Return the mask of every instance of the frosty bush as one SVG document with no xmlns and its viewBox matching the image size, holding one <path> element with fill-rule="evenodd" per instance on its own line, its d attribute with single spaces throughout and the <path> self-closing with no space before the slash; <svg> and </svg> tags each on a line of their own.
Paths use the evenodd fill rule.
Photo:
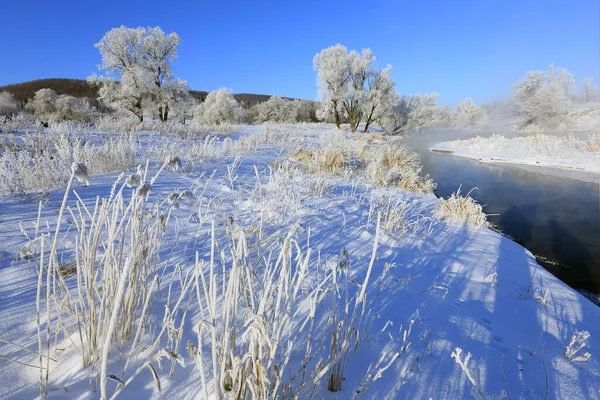
<svg viewBox="0 0 600 400">
<path fill-rule="evenodd" d="M 308 122 L 310 121 L 310 114 L 311 104 L 307 101 L 283 99 L 283 98 L 276 96 L 272 96 L 265 102 L 259 103 L 252 107 L 252 111 L 255 115 L 255 122 L 260 123 L 268 122 L 281 123 Z"/>
<path fill-rule="evenodd" d="M 240 123 L 242 116 L 242 109 L 240 105 L 235 99 L 230 89 L 222 88 L 208 94 L 204 102 L 200 104 L 195 108 L 194 113 L 193 123 L 197 125 L 210 125 L 231 124 Z"/>
<path fill-rule="evenodd" d="M 4 121 L 0 121 L 0 132 L 6 133 L 10 133 L 18 131 L 33 130 L 39 129 L 39 124 L 37 124 L 35 120 L 32 119 L 30 115 L 24 113 L 20 113 L 9 118 L 5 118 Z"/>
<path fill-rule="evenodd" d="M 12 94 L 8 92 L 0 92 L 0 123 L 6 118 L 8 119 L 14 115 L 18 113 L 18 108 L 17 103 Z"/>
<path fill-rule="evenodd" d="M 402 96 L 398 104 L 394 106 L 392 110 L 379 118 L 379 123 L 386 133 L 390 135 L 403 134 L 410 131 L 419 132 L 423 132 L 439 123 L 439 111 L 437 107 L 437 93 L 426 94 L 421 94 Z"/>
<path fill-rule="evenodd" d="M 481 107 L 476 105 L 472 99 L 468 98 L 463 100 L 457 105 L 454 117 L 455 117 L 455 125 L 459 127 L 474 127 L 482 125 L 485 121 L 486 117 L 485 109 Z"/>
<path fill-rule="evenodd" d="M 301 163 L 310 172 L 327 172 L 331 173 L 350 172 L 356 172 L 361 173 L 367 183 L 379 187 L 396 187 L 415 193 L 431 193 L 436 186 L 429 176 L 420 176 L 422 167 L 418 155 L 404 146 L 385 142 L 381 144 L 368 144 L 364 138 L 357 138 L 347 137 L 341 134 L 336 134 L 329 136 L 324 134 L 319 140 L 319 145 L 315 148 L 309 148 L 305 145 L 289 154 L 292 159 Z"/>
<path fill-rule="evenodd" d="M 367 181 L 372 185 L 384 187 L 398 187 L 404 190 L 416 193 L 430 193 L 435 189 L 436 185 L 428 175 L 423 177 L 420 174 L 422 167 L 418 155 L 414 152 L 402 145 L 386 144 L 377 146 L 373 146 L 363 153 L 363 158 L 366 163 L 364 174 Z"/>
<path fill-rule="evenodd" d="M 56 112 L 56 101 L 58 97 L 54 90 L 45 88 L 47 89 L 41 89 L 37 91 L 32 99 L 26 104 L 26 109 L 32 112 L 34 117 L 43 125 L 47 127 L 49 123 L 57 119 Z"/>
<path fill-rule="evenodd" d="M 64 95 L 57 98 L 55 106 L 56 111 L 56 115 L 54 119 L 60 121 L 65 120 L 81 122 L 90 122 L 96 118 L 96 111 L 94 107 L 92 107 L 87 99 L 83 98 L 76 98 L 72 96 Z"/>
<path fill-rule="evenodd" d="M 568 71 L 551 65 L 547 71 L 532 71 L 513 86 L 515 91 L 515 102 L 517 106 L 519 115 L 519 130 L 532 127 L 553 129 L 558 127 L 562 124 L 568 123 L 568 115 L 571 108 L 572 75 Z"/>
<path fill-rule="evenodd" d="M 450 219 L 470 224 L 479 227 L 487 227 L 489 226 L 486 215 L 483 211 L 482 206 L 469 196 L 471 192 L 470 192 L 465 196 L 461 196 L 459 187 L 448 199 L 438 198 L 438 202 L 437 207 L 438 211 L 444 219 Z"/>
<path fill-rule="evenodd" d="M 600 153 L 600 133 L 597 133 L 593 134 L 589 134 L 587 140 L 587 151 L 590 152 L 596 152 Z"/>
</svg>

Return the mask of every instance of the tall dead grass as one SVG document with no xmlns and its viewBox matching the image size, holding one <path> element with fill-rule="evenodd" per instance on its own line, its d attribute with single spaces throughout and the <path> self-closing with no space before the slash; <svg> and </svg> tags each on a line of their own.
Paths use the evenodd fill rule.
<svg viewBox="0 0 600 400">
<path fill-rule="evenodd" d="M 0 157 L 0 195 L 23 195 L 29 192 L 41 192 L 65 185 L 68 181 L 73 163 L 83 163 L 88 167 L 89 173 L 96 173 L 127 169 L 135 166 L 137 143 L 134 137 L 121 135 L 112 137 L 104 137 L 99 143 L 51 130 L 47 132 L 30 134 L 16 144 L 12 151 L 5 151 Z"/>
<path fill-rule="evenodd" d="M 478 227 L 488 227 L 489 225 L 486 214 L 483 211 L 483 207 L 474 200 L 470 195 L 471 191 L 464 196 L 463 197 L 460 193 L 461 188 L 459 187 L 456 192 L 452 193 L 448 199 L 438 198 L 437 209 L 443 218 L 463 222 Z"/>
<path fill-rule="evenodd" d="M 300 163 L 311 173 L 339 173 L 343 171 L 353 171 L 361 173 L 367 182 L 377 187 L 396 187 L 415 193 L 432 193 L 436 185 L 427 175 L 422 176 L 421 171 L 422 167 L 417 154 L 401 144 L 387 142 L 375 144 L 371 144 L 362 137 L 353 138 L 339 134 L 328 134 L 319 139 L 322 144 L 311 147 L 303 146 L 289 153 L 291 159 Z"/>
</svg>

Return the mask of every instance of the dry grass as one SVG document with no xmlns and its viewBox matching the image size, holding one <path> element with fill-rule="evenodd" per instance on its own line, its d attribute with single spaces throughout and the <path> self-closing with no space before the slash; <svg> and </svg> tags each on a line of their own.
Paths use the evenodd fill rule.
<svg viewBox="0 0 600 400">
<path fill-rule="evenodd" d="M 397 168 L 390 168 L 381 160 L 372 160 L 367 165 L 364 172 L 364 176 L 369 183 L 377 187 L 397 187 L 404 190 L 415 193 L 432 193 L 436 186 L 432 179 L 427 176 L 420 176 L 420 166 L 418 170 Z"/>
<path fill-rule="evenodd" d="M 341 171 L 349 165 L 349 156 L 337 147 L 329 146 L 321 149 L 309 150 L 302 148 L 296 150 L 290 154 L 292 158 L 301 163 L 312 173 L 319 172 L 335 173 Z"/>
<path fill-rule="evenodd" d="M 599 152 L 600 154 L 600 133 L 597 133 L 593 134 L 589 134 L 587 140 L 587 151 L 590 152 Z"/>
<path fill-rule="evenodd" d="M 438 212 L 441 214 L 442 218 L 459 221 L 478 227 L 488 227 L 489 225 L 486 214 L 484 213 L 481 205 L 477 203 L 474 199 L 470 197 L 470 192 L 465 196 L 460 195 L 460 186 L 448 199 L 440 198 L 438 200 Z"/>
<path fill-rule="evenodd" d="M 422 168 L 418 154 L 401 144 L 388 142 L 376 144 L 371 143 L 364 136 L 354 137 L 337 133 L 326 135 L 320 139 L 322 146 L 312 150 L 305 147 L 299 148 L 289 153 L 289 157 L 305 166 L 306 170 L 312 173 L 320 172 L 331 173 L 337 173 L 350 170 L 356 172 L 362 173 L 367 182 L 377 187 L 397 187 L 404 190 L 416 193 L 432 193 L 436 186 L 429 176 L 421 176 L 420 172 Z"/>
<path fill-rule="evenodd" d="M 399 168 L 405 170 L 419 170 L 421 167 L 420 160 L 418 154 L 410 150 L 405 145 L 391 145 L 385 147 L 383 159 L 387 168 Z"/>
<path fill-rule="evenodd" d="M 85 139 L 81 139 L 78 132 L 76 136 L 64 133 L 60 127 L 55 127 L 44 133 L 36 133 L 28 134 L 11 148 L 15 151 L 6 151 L 0 155 L 0 195 L 12 194 L 17 195 L 23 195 L 29 192 L 41 192 L 65 185 L 71 173 L 71 166 L 73 162 L 86 164 L 90 173 L 107 172 L 117 170 L 124 170 L 135 166 L 135 160 L 137 145 L 135 137 L 122 135 L 103 138 L 100 143 L 93 143 Z"/>
<path fill-rule="evenodd" d="M 302 148 L 299 148 L 290 153 L 290 157 L 295 160 L 303 164 L 307 164 L 313 160 L 314 152 L 314 151 Z"/>
</svg>

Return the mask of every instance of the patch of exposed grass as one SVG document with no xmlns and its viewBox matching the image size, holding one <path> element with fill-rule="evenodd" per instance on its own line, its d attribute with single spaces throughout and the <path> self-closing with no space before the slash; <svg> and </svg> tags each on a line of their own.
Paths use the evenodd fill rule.
<svg viewBox="0 0 600 400">
<path fill-rule="evenodd" d="M 489 225 L 486 214 L 483 211 L 483 207 L 479 204 L 470 196 L 471 191 L 464 196 L 460 194 L 460 187 L 447 199 L 439 198 L 437 207 L 439 212 L 445 220 L 447 219 L 459 221 L 473 225 L 477 227 L 488 227 Z"/>
</svg>

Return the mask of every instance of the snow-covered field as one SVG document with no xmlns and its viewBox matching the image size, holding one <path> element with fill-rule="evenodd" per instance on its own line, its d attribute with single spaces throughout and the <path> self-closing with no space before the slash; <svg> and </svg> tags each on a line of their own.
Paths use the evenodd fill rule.
<svg viewBox="0 0 600 400">
<path fill-rule="evenodd" d="M 594 174 L 596 183 L 600 177 L 600 136 L 591 134 L 584 138 L 571 135 L 562 136 L 546 134 L 536 134 L 527 136 L 509 137 L 495 134 L 489 137 L 476 137 L 471 139 L 443 142 L 433 145 L 430 149 L 434 151 L 447 151 L 456 156 L 470 158 L 486 163 L 508 163 L 544 167 L 556 168 L 578 172 L 582 172 Z"/>
<path fill-rule="evenodd" d="M 353 398 L 462 399 L 467 398 L 600 399 L 600 309 L 540 267 L 531 252 L 491 229 L 465 224 L 442 215 L 430 181 L 417 177 L 418 161 L 409 153 L 382 140 L 336 131 L 329 124 L 250 126 L 227 137 L 180 138 L 154 132 L 135 133 L 135 167 L 89 175 L 91 187 L 75 180 L 65 197 L 65 188 L 74 176 L 44 192 L 2 197 L 0 207 L 0 398 L 35 398 L 41 391 L 53 398 L 223 398 Z M 105 143 L 110 133 L 99 132 L 86 139 Z"/>
</svg>

